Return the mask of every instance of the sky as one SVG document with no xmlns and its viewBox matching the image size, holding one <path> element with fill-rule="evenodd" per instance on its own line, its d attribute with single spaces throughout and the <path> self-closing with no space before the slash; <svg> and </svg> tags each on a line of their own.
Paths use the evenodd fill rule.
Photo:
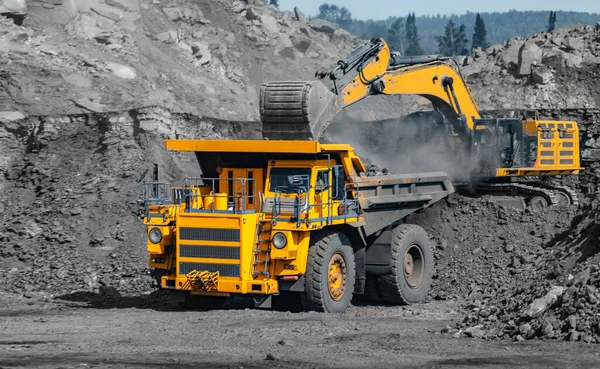
<svg viewBox="0 0 600 369">
<path fill-rule="evenodd" d="M 462 14 L 468 11 L 475 12 L 503 12 L 511 10 L 551 10 L 578 11 L 596 13 L 600 13 L 600 1 L 596 0 L 503 0 L 499 1 L 465 0 L 416 0 L 410 1 L 388 0 L 278 0 L 281 10 L 292 10 L 296 5 L 307 15 L 316 15 L 318 7 L 323 3 L 334 4 L 348 8 L 354 18 L 363 20 L 370 19 L 385 19 L 391 16 L 405 15 L 409 12 L 415 12 L 417 16 L 422 15 L 438 15 Z"/>
</svg>

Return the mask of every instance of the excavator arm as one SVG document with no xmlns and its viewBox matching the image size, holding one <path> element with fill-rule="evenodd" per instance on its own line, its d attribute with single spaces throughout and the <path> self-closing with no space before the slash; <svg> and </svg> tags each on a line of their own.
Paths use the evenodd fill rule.
<svg viewBox="0 0 600 369">
<path fill-rule="evenodd" d="M 356 49 L 346 58 L 339 61 L 333 70 L 325 72 L 317 72 L 317 80 L 305 82 L 268 82 L 261 87 L 260 109 L 264 136 L 270 139 L 309 139 L 318 140 L 334 117 L 344 108 L 370 95 L 377 94 L 413 94 L 425 97 L 450 121 L 457 133 L 466 138 L 475 127 L 474 120 L 480 118 L 477 106 L 466 85 L 453 59 L 435 56 L 401 57 L 391 54 L 388 46 L 383 39 L 374 39 Z"/>
</svg>

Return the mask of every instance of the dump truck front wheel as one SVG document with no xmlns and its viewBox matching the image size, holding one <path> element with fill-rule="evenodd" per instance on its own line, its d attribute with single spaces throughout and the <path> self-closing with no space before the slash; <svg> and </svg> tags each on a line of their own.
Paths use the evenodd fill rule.
<svg viewBox="0 0 600 369">
<path fill-rule="evenodd" d="M 430 289 L 433 272 L 433 258 L 431 242 L 425 230 L 419 226 L 406 224 L 402 224 L 393 229 L 391 244 L 391 265 L 392 273 L 379 276 L 379 285 L 381 294 L 385 302 L 392 304 L 409 304 L 421 302 L 426 296 Z"/>
<path fill-rule="evenodd" d="M 349 240 L 343 233 L 328 231 L 319 231 L 312 235 L 309 251 L 305 276 L 305 290 L 301 297 L 304 309 L 332 313 L 343 313 L 349 305 L 353 294 L 355 279 L 355 267 L 354 254 Z"/>
</svg>

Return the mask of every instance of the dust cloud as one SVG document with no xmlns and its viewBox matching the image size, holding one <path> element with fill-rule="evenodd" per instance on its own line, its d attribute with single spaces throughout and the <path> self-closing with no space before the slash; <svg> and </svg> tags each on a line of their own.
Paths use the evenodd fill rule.
<svg viewBox="0 0 600 369">
<path fill-rule="evenodd" d="M 326 136 L 329 141 L 337 143 L 349 143 L 356 149 L 356 153 L 369 165 L 374 165 L 387 168 L 389 173 L 400 174 L 442 171 L 447 173 L 453 181 L 460 181 L 467 180 L 468 166 L 467 156 L 454 149 L 448 125 L 443 123 L 443 118 L 438 112 L 432 111 L 418 112 L 391 119 L 361 121 L 343 113 L 329 126 Z"/>
</svg>

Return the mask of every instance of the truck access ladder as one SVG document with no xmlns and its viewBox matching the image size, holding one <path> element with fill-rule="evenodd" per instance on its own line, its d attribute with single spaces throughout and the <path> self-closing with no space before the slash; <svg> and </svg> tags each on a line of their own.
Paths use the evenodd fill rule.
<svg viewBox="0 0 600 369">
<path fill-rule="evenodd" d="M 260 199 L 259 216 L 256 229 L 256 240 L 253 252 L 253 278 L 257 278 L 260 274 L 268 278 L 270 277 L 269 269 L 270 265 L 270 248 L 272 224 L 270 221 L 266 220 L 263 212 L 264 200 L 264 196 L 262 192 L 259 193 Z"/>
</svg>

